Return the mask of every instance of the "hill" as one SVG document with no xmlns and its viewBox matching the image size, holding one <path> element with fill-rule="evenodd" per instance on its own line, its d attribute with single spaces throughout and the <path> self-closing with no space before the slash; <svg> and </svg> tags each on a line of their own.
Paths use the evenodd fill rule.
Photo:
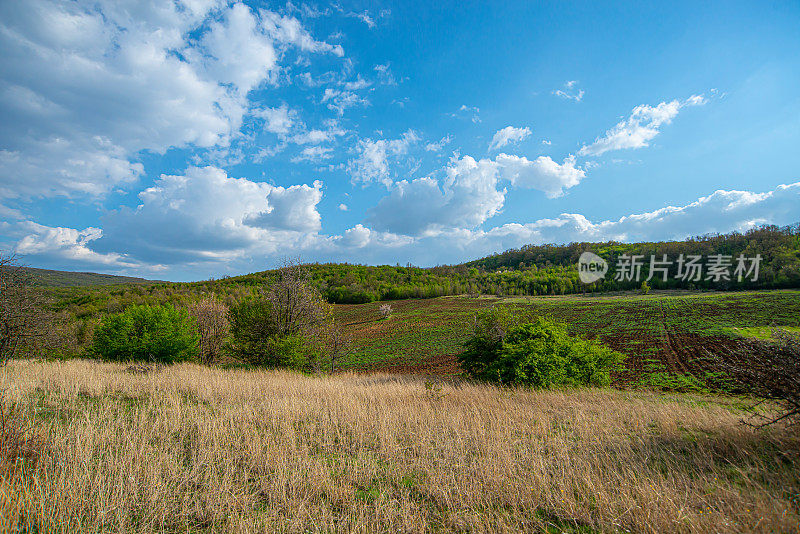
<svg viewBox="0 0 800 534">
<path fill-rule="evenodd" d="M 132 284 L 151 284 L 156 282 L 147 279 L 89 272 L 79 272 L 52 270 L 28 267 L 26 269 L 36 280 L 39 285 L 50 287 L 75 287 Z"/>
<path fill-rule="evenodd" d="M 371 266 L 347 264 L 311 264 L 307 266 L 312 281 L 330 302 L 356 304 L 376 301 L 460 295 L 529 296 L 611 292 L 638 289 L 650 272 L 649 258 L 662 259 L 665 254 L 670 262 L 666 280 L 659 274 L 647 283 L 654 289 L 715 290 L 743 290 L 800 288 L 800 225 L 785 227 L 767 226 L 745 232 L 697 237 L 683 241 L 628 243 L 617 242 L 529 245 L 462 264 L 424 268 L 395 265 Z M 188 284 L 198 290 L 220 292 L 226 286 L 257 286 L 269 281 L 275 271 L 264 271 L 241 276 Z M 577 266 L 580 255 L 587 250 L 606 260 L 611 270 L 606 277 L 591 284 L 580 282 Z M 640 277 L 632 279 L 615 279 L 615 269 L 625 256 L 639 256 L 642 263 Z M 682 257 L 697 256 L 701 258 L 701 277 L 680 277 L 678 260 Z M 735 275 L 739 255 L 748 258 L 760 257 L 757 277 L 745 276 L 739 281 Z M 727 271 L 730 276 L 716 279 L 706 276 L 716 255 L 722 255 L 732 264 Z"/>
</svg>

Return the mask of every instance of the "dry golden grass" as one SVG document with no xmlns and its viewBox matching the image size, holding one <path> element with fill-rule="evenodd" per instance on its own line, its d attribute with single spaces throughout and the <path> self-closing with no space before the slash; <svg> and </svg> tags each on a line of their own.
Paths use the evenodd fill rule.
<svg viewBox="0 0 800 534">
<path fill-rule="evenodd" d="M 20 526 L 38 531 L 77 532 L 422 532 L 617 531 L 648 532 L 789 532 L 798 529 L 800 474 L 795 466 L 798 438 L 780 429 L 756 431 L 738 424 L 741 417 L 725 400 L 607 390 L 560 392 L 513 391 L 473 385 L 426 388 L 423 381 L 395 376 L 339 376 L 315 378 L 280 372 L 211 369 L 187 364 L 144 373 L 129 372 L 125 366 L 84 361 L 44 363 L 18 361 L 1 370 L 0 383 L 7 401 L 21 401 L 47 441 L 37 462 L 19 481 L 0 480 L 0 499 L 11 486 L 24 489 Z M 9 507 L 4 507 L 4 532 L 10 529 Z"/>
</svg>

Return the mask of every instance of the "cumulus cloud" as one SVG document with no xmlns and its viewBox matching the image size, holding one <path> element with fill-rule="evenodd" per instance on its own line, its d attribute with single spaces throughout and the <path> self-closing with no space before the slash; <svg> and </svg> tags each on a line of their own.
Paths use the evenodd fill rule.
<svg viewBox="0 0 800 534">
<path fill-rule="evenodd" d="M 765 224 L 787 225 L 795 223 L 800 217 L 800 182 L 788 185 L 780 185 L 775 190 L 761 193 L 746 191 L 719 190 L 694 202 L 679 207 L 667 207 L 650 212 L 627 215 L 616 220 L 602 220 L 594 222 L 580 214 L 565 213 L 553 218 L 543 218 L 527 223 L 510 223 L 488 229 L 447 228 L 403 240 L 401 235 L 381 231 L 376 226 L 368 233 L 362 230 L 358 259 L 375 263 L 393 263 L 398 257 L 418 265 L 430 265 L 454 263 L 529 244 L 561 243 L 616 240 L 627 242 L 678 240 L 700 234 L 744 231 Z M 337 252 L 346 257 L 344 251 L 333 248 L 325 252 L 334 256 Z"/>
<path fill-rule="evenodd" d="M 694 95 L 683 101 L 675 100 L 668 102 L 662 102 L 656 106 L 642 105 L 635 107 L 630 116 L 606 132 L 604 136 L 598 138 L 591 144 L 583 146 L 577 154 L 584 156 L 599 156 L 608 151 L 627 149 L 636 149 L 649 146 L 650 141 L 657 136 L 662 126 L 670 123 L 678 114 L 683 107 L 690 106 L 703 105 L 706 101 L 704 97 L 698 95 Z"/>
<path fill-rule="evenodd" d="M 541 190 L 550 198 L 561 196 L 565 190 L 578 185 L 585 176 L 585 171 L 577 166 L 574 156 L 569 156 L 560 164 L 555 161 L 548 156 L 540 156 L 533 161 L 523 157 L 501 153 L 495 158 L 495 163 L 501 178 L 506 180 L 516 187 Z"/>
<path fill-rule="evenodd" d="M 102 229 L 91 227 L 82 230 L 60 227 L 48 227 L 30 221 L 26 221 L 20 225 L 20 231 L 25 233 L 14 249 L 17 254 L 35 256 L 41 260 L 49 259 L 73 262 L 84 265 L 109 266 L 119 268 L 137 268 L 145 266 L 140 262 L 130 260 L 126 255 L 112 252 L 105 254 L 97 253 L 89 248 L 89 244 L 102 236 Z"/>
<path fill-rule="evenodd" d="M 40 261 L 46 258 L 70 259 L 75 266 L 103 266 L 104 270 L 159 268 L 161 260 L 175 266 L 198 266 L 200 276 L 218 275 L 222 267 L 245 273 L 253 258 L 265 259 L 294 253 L 305 260 L 350 261 L 391 264 L 401 259 L 420 265 L 455 263 L 527 244 L 616 240 L 629 242 L 680 239 L 699 234 L 746 230 L 764 224 L 790 225 L 800 219 L 800 182 L 763 192 L 720 190 L 685 205 L 629 215 L 615 220 L 592 221 L 580 214 L 567 213 L 526 223 L 511 223 L 485 229 L 442 224 L 437 227 L 419 225 L 415 236 L 392 230 L 399 225 L 374 220 L 370 226 L 359 224 L 339 235 L 318 235 L 316 204 L 321 197 L 321 184 L 280 188 L 262 184 L 227 177 L 221 170 L 213 169 L 190 169 L 184 177 L 164 177 L 157 187 L 169 195 L 158 201 L 156 191 L 143 195 L 143 205 L 114 221 L 120 214 L 111 214 L 103 231 L 95 227 L 82 230 L 47 227 L 26 221 L 19 224 L 17 250 Z M 475 191 L 485 186 L 487 195 L 491 195 L 492 174 L 485 161 L 454 161 L 452 175 L 470 174 L 464 182 L 443 187 L 428 178 L 402 183 L 403 195 L 439 194 L 438 210 L 469 225 L 503 206 L 500 196 L 468 214 L 449 204 L 447 199 L 461 194 L 449 187 Z M 195 202 L 185 203 L 178 192 L 196 180 L 219 196 L 221 202 L 206 201 L 208 216 L 198 217 Z M 408 220 L 426 213 L 421 209 L 409 213 Z M 288 206 L 306 206 L 295 216 Z M 184 232 L 171 231 L 176 226 L 184 226 Z"/>
<path fill-rule="evenodd" d="M 294 18 L 280 16 L 265 10 L 254 11 L 243 4 L 219 5 L 215 2 L 174 2 L 128 5 L 110 1 L 62 2 L 31 0 L 23 10 L 10 3 L 0 3 L 0 69 L 2 73 L 0 114 L 0 191 L 7 197 L 101 194 L 120 184 L 137 180 L 143 171 L 136 159 L 140 151 L 163 153 L 172 147 L 225 148 L 237 133 L 248 110 L 247 94 L 265 82 L 274 81 L 282 48 L 293 45 L 303 51 L 342 54 L 341 48 L 314 40 Z M 277 123 L 268 122 L 274 130 L 283 128 Z"/>
<path fill-rule="evenodd" d="M 496 150 L 509 144 L 521 141 L 531 135 L 531 131 L 529 127 L 519 128 L 511 126 L 507 126 L 494 134 L 489 147 L 490 150 Z"/>
<path fill-rule="evenodd" d="M 569 157 L 560 165 L 545 155 L 533 160 L 512 155 L 500 154 L 494 160 L 486 159 L 476 160 L 469 156 L 452 159 L 445 171 L 445 178 L 441 184 L 433 177 L 424 177 L 410 181 L 404 180 L 393 184 L 388 196 L 384 197 L 370 213 L 369 221 L 375 229 L 409 235 L 420 235 L 436 233 L 448 228 L 474 228 L 501 211 L 507 190 L 500 187 L 501 180 L 517 187 L 541 190 L 551 197 L 559 196 L 566 189 L 578 184 L 585 174 L 583 170 L 575 166 L 575 158 Z"/>
<path fill-rule="evenodd" d="M 279 107 L 271 108 L 264 108 L 254 111 L 253 115 L 260 118 L 264 119 L 264 129 L 269 132 L 281 135 L 287 134 L 296 122 L 296 113 L 290 109 L 284 104 Z"/>
<path fill-rule="evenodd" d="M 353 183 L 362 182 L 362 183 L 379 182 L 388 186 L 393 182 L 389 167 L 390 160 L 396 160 L 398 156 L 406 155 L 410 147 L 420 141 L 419 135 L 414 130 L 408 130 L 399 139 L 381 139 L 377 140 L 367 139 L 360 139 L 357 146 L 358 156 L 348 162 L 347 169 Z"/>
<path fill-rule="evenodd" d="M 322 197 L 322 182 L 316 181 L 311 185 L 275 186 L 242 178 L 229 177 L 224 170 L 213 167 L 198 168 L 192 167 L 183 175 L 162 175 L 154 185 L 139 194 L 140 204 L 134 209 L 122 208 L 105 216 L 102 237 L 93 242 L 93 249 L 102 252 L 126 251 L 133 257 L 145 262 L 201 261 L 236 257 L 253 248 L 268 252 L 283 246 L 294 246 L 305 234 L 318 232 L 322 221 L 316 207 Z"/>
<path fill-rule="evenodd" d="M 577 81 L 573 80 L 565 82 L 565 83 L 561 89 L 554 90 L 553 93 L 555 95 L 569 100 L 573 100 L 577 102 L 581 101 L 585 93 L 584 90 L 577 88 Z"/>
</svg>

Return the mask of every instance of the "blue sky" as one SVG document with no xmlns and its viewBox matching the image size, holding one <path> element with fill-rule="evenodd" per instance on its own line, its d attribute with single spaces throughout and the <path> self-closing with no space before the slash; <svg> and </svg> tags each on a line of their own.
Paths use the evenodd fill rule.
<svg viewBox="0 0 800 534">
<path fill-rule="evenodd" d="M 0 247 L 19 253 L 27 264 L 50 268 L 107 272 L 174 280 L 192 280 L 268 269 L 285 259 L 428 265 L 456 263 L 529 243 L 660 240 L 800 221 L 800 3 L 660 3 L 520 2 L 490 3 L 229 3 L 206 0 L 179 2 L 54 2 L 0 3 Z"/>
</svg>

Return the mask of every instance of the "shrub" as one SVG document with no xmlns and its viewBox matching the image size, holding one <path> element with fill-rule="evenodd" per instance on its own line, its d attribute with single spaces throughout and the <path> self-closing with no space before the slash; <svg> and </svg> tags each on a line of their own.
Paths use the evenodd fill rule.
<svg viewBox="0 0 800 534">
<path fill-rule="evenodd" d="M 228 309 L 226 305 L 212 297 L 206 297 L 190 303 L 187 307 L 190 315 L 196 320 L 199 336 L 199 353 L 202 363 L 211 363 L 218 359 L 223 347 L 224 343 L 230 332 L 230 326 L 228 316 Z"/>
<path fill-rule="evenodd" d="M 104 318 L 97 327 L 94 333 L 92 352 L 106 360 L 123 361 L 145 360 L 161 363 L 169 363 L 198 357 L 198 334 L 193 320 L 189 318 L 185 310 L 177 309 L 171 306 L 156 306 L 140 305 L 130 307 L 121 313 Z"/>
<path fill-rule="evenodd" d="M 331 369 L 335 366 L 336 358 L 346 349 L 347 341 L 340 333 L 334 319 L 332 306 L 326 302 L 321 293 L 310 282 L 307 269 L 301 265 L 289 263 L 274 273 L 269 288 L 260 291 L 257 297 L 241 302 L 230 310 L 232 340 L 229 347 L 233 355 L 248 363 L 269 367 L 282 367 L 305 371 L 320 372 L 326 363 L 326 356 Z"/>
<path fill-rule="evenodd" d="M 268 367 L 278 367 L 280 362 L 272 357 L 270 340 L 277 336 L 277 327 L 272 317 L 272 306 L 269 301 L 262 299 L 249 299 L 232 306 L 229 311 L 231 339 L 227 347 L 232 356 L 245 362 L 255 365 L 264 365 Z"/>
<path fill-rule="evenodd" d="M 63 323 L 63 317 L 58 317 L 47 309 L 49 302 L 43 291 L 36 287 L 36 279 L 18 261 L 16 257 L 0 251 L 0 366 L 15 356 L 41 354 L 67 348 L 69 344 Z"/>
<path fill-rule="evenodd" d="M 528 323 L 516 324 L 511 315 L 507 311 L 490 313 L 476 319 L 475 333 L 467 343 L 467 351 L 460 356 L 460 361 L 467 374 L 474 378 L 510 385 L 519 385 L 537 388 L 547 388 L 557 386 L 606 386 L 610 384 L 612 372 L 621 366 L 624 356 L 597 342 L 569 335 L 565 328 L 543 318 L 539 317 Z"/>
<path fill-rule="evenodd" d="M 382 304 L 379 308 L 379 313 L 382 319 L 386 319 L 392 314 L 393 310 L 390 304 Z"/>
<path fill-rule="evenodd" d="M 227 346 L 230 353 L 236 358 L 250 364 L 270 368 L 285 368 L 297 370 L 308 370 L 313 367 L 323 352 L 320 344 L 311 336 L 301 332 L 284 335 L 275 319 L 275 309 L 272 303 L 265 299 L 250 299 L 231 307 L 229 314 L 231 329 L 231 339 Z"/>
</svg>

